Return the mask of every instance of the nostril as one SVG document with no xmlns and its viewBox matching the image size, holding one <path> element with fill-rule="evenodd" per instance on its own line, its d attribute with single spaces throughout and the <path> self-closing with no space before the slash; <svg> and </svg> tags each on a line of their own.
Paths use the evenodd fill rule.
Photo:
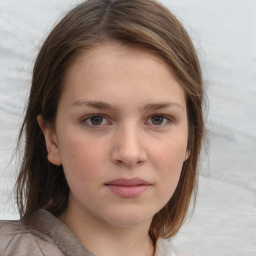
<svg viewBox="0 0 256 256">
<path fill-rule="evenodd" d="M 130 160 L 131 161 L 126 160 L 116 159 L 115 162 L 115 164 L 120 165 L 128 166 L 131 167 L 141 165 L 146 161 L 143 160 L 137 160 L 139 161 L 135 160 L 134 161 Z"/>
<path fill-rule="evenodd" d="M 123 164 L 123 161 L 121 160 L 116 160 L 116 163 L 121 164 Z"/>
</svg>

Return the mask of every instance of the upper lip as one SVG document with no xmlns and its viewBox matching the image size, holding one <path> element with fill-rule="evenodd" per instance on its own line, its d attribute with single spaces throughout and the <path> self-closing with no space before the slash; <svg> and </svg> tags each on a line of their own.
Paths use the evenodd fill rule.
<svg viewBox="0 0 256 256">
<path fill-rule="evenodd" d="M 109 185 L 124 186 L 130 186 L 147 185 L 151 185 L 150 183 L 142 179 L 138 178 L 127 179 L 125 178 L 119 178 L 121 179 L 116 179 L 106 183 L 105 185 Z"/>
</svg>

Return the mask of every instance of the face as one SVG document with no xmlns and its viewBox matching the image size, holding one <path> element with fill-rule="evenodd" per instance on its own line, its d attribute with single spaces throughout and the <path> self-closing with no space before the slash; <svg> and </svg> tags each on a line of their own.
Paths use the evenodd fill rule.
<svg viewBox="0 0 256 256">
<path fill-rule="evenodd" d="M 158 212 L 170 199 L 177 185 L 183 163 L 188 158 L 187 147 L 188 128 L 185 95 L 181 86 L 163 60 L 159 57 L 145 50 L 125 46 L 112 42 L 96 46 L 88 52 L 84 53 L 72 64 L 67 73 L 65 84 L 58 106 L 55 128 L 41 124 L 46 139 L 49 161 L 56 165 L 63 165 L 64 172 L 70 188 L 69 209 L 76 214 L 99 223 L 120 227 L 150 223 L 154 214 Z"/>
</svg>

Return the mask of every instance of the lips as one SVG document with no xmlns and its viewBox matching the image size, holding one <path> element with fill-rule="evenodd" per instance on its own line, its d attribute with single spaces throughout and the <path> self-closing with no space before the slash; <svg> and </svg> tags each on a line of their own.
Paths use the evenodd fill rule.
<svg viewBox="0 0 256 256">
<path fill-rule="evenodd" d="M 140 196 L 142 193 L 149 189 L 149 188 L 153 185 L 148 182 L 139 178 L 135 178 L 131 179 L 117 179 L 106 183 L 105 185 L 111 192 L 120 197 L 127 198 L 132 198 Z"/>
<path fill-rule="evenodd" d="M 143 185 L 147 185 L 151 184 L 139 178 L 127 179 L 123 179 L 123 178 L 121 179 L 117 179 L 109 182 L 105 185 L 109 185 L 126 186 L 131 186 Z"/>
</svg>

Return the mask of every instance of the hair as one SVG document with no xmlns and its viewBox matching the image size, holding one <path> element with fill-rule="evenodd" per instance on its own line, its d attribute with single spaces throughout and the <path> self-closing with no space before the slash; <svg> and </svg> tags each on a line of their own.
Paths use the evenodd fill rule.
<svg viewBox="0 0 256 256">
<path fill-rule="evenodd" d="M 154 243 L 158 237 L 171 238 L 176 234 L 186 218 L 192 196 L 196 197 L 198 178 L 198 164 L 205 130 L 203 114 L 203 106 L 204 92 L 200 65 L 196 51 L 187 32 L 174 15 L 166 8 L 154 0 L 89 0 L 82 3 L 73 9 L 58 23 L 47 37 L 40 50 L 34 65 L 30 94 L 24 120 L 20 131 L 17 148 L 21 148 L 23 141 L 24 145 L 21 167 L 16 184 L 16 195 L 18 207 L 21 217 L 27 217 L 40 208 L 46 209 L 56 216 L 62 214 L 68 207 L 69 188 L 65 178 L 62 166 L 55 166 L 47 160 L 47 151 L 44 136 L 37 122 L 37 115 L 41 114 L 46 122 L 54 124 L 59 100 L 63 89 L 65 75 L 69 67 L 81 52 L 88 51 L 94 46 L 106 41 L 112 41 L 131 46 L 140 47 L 160 56 L 169 66 L 185 91 L 188 121 L 188 142 L 187 149 L 190 153 L 190 157 L 184 162 L 178 184 L 174 193 L 165 207 L 154 215 L 149 231 L 150 237 Z"/>
</svg>

